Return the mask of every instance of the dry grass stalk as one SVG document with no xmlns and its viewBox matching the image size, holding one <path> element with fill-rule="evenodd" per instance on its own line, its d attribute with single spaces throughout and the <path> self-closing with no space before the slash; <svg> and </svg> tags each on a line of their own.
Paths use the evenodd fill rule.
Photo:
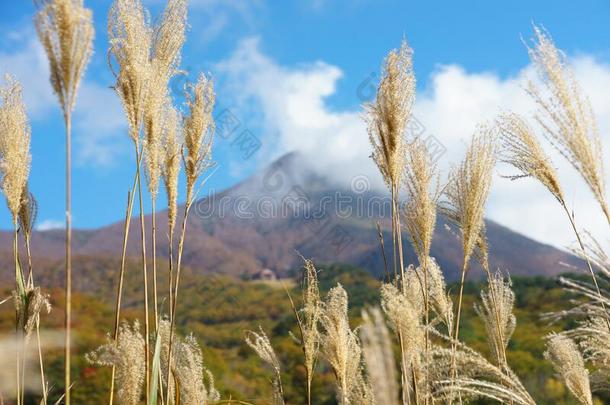
<svg viewBox="0 0 610 405">
<path fill-rule="evenodd" d="M 65 382 L 66 391 L 65 400 L 66 404 L 70 405 L 70 396 L 69 387 L 71 386 L 70 369 L 71 289 L 71 125 L 71 113 L 75 105 L 76 97 L 81 79 L 92 54 L 94 34 L 92 11 L 84 7 L 82 0 L 38 0 L 40 6 L 35 19 L 35 23 L 38 35 L 49 60 L 50 70 L 50 80 L 54 91 L 57 95 L 63 112 L 66 128 L 66 286 L 65 325 L 66 331 L 65 346 Z"/>
<path fill-rule="evenodd" d="M 552 363 L 555 370 L 561 377 L 570 391 L 579 402 L 585 405 L 592 405 L 593 403 L 589 380 L 589 373 L 585 367 L 583 358 L 576 345 L 572 340 L 565 336 L 561 335 L 552 335 L 548 337 L 547 350 L 545 353 L 545 358 Z"/>
<path fill-rule="evenodd" d="M 31 248 L 31 234 L 33 230 L 37 215 L 37 202 L 33 195 L 29 190 L 27 184 L 22 193 L 18 222 L 19 222 L 19 231 L 22 232 L 26 247 L 26 253 L 28 265 L 28 274 L 26 284 L 26 291 L 35 289 L 34 284 Z M 38 351 L 41 385 L 42 387 L 43 403 L 47 404 L 48 386 L 45 378 L 43 357 L 42 354 L 42 345 L 39 328 L 40 322 L 40 316 L 37 314 L 35 318 L 35 325 Z M 40 297 L 30 300 L 26 300 L 26 306 L 30 306 L 30 301 L 40 301 Z M 24 307 L 24 301 L 20 301 L 19 305 Z M 36 304 L 42 307 L 47 307 L 45 305 Z M 48 298 L 40 293 L 44 299 Z M 50 303 L 47 311 L 50 312 Z M 14 300 L 17 296 L 13 294 Z M 19 319 L 19 315 L 16 317 Z"/>
<path fill-rule="evenodd" d="M 24 316 L 28 297 L 23 272 L 19 261 L 18 238 L 18 224 L 24 190 L 27 186 L 31 159 L 30 150 L 30 130 L 24 105 L 22 99 L 22 89 L 20 84 L 13 78 L 7 75 L 5 79 L 5 86 L 0 88 L 0 97 L 2 101 L 0 108 L 0 165 L 1 187 L 11 214 L 14 228 L 13 237 L 13 253 L 16 288 L 16 309 L 21 308 Z M 17 404 L 20 405 L 23 401 L 25 385 L 23 379 L 25 364 L 25 346 L 23 343 L 17 357 Z M 17 319 L 17 332 L 21 335 L 23 326 L 19 324 L 20 319 Z M 18 370 L 23 367 L 21 372 Z"/>
<path fill-rule="evenodd" d="M 140 210 L 142 269 L 144 291 L 145 333 L 144 338 L 145 342 L 146 394 L 148 400 L 150 381 L 149 358 L 149 349 L 148 287 L 146 257 L 146 244 L 140 164 L 145 151 L 140 146 L 140 132 L 144 117 L 152 91 L 156 92 L 160 89 L 159 82 L 155 81 L 152 58 L 153 34 L 153 29 L 150 24 L 148 14 L 143 7 L 140 0 L 116 0 L 111 7 L 109 15 L 108 34 L 110 43 L 109 56 L 113 56 L 117 65 L 115 89 L 122 103 L 129 125 L 129 134 L 134 143 L 136 154 L 136 173 L 128 204 L 128 214 L 130 218 L 136 186 L 138 191 Z M 149 161 L 152 168 L 154 189 L 155 194 L 158 182 L 158 169 L 155 163 L 158 159 L 152 158 L 153 153 L 158 156 L 158 143 L 145 142 L 149 148 Z M 115 325 L 118 321 L 120 308 L 119 303 L 121 292 L 119 287 L 117 303 L 117 312 Z M 122 267 L 119 285 L 121 286 L 124 271 Z M 153 115 L 157 112 L 155 108 L 148 108 Z M 126 241 L 129 227 L 126 225 L 125 236 Z M 159 131 L 151 131 L 157 136 Z M 112 392 L 110 402 L 112 404 Z"/>
<path fill-rule="evenodd" d="M 165 116 L 164 123 L 162 145 L 163 150 L 162 175 L 166 193 L 168 208 L 167 212 L 168 218 L 168 263 L 169 311 L 171 320 L 173 305 L 173 273 L 174 231 L 177 217 L 178 179 L 181 161 L 180 154 L 182 147 L 179 142 L 179 136 L 181 129 L 178 112 L 169 103 L 164 112 Z"/>
<path fill-rule="evenodd" d="M 172 325 L 170 332 L 170 343 L 172 339 L 177 307 L 182 256 L 185 240 L 188 217 L 191 207 L 194 201 L 194 188 L 202 173 L 213 166 L 212 155 L 212 148 L 214 133 L 214 125 L 212 114 L 215 98 L 213 83 L 201 74 L 197 83 L 188 90 L 186 94 L 189 111 L 183 122 L 184 144 L 186 148 L 186 154 L 183 158 L 185 167 L 186 179 L 186 200 L 178 246 L 175 281 L 173 287 L 173 294 L 170 312 L 170 321 Z M 169 287 L 172 288 L 172 282 Z"/>
<path fill-rule="evenodd" d="M 438 177 L 437 169 L 432 157 L 424 141 L 419 137 L 407 144 L 406 151 L 406 165 L 404 171 L 404 185 L 407 195 L 407 202 L 402 211 L 405 225 L 409 233 L 412 245 L 423 272 L 418 281 L 422 286 L 424 305 L 424 323 L 428 326 L 430 309 L 429 294 L 429 279 L 428 264 L 431 246 L 436 223 L 437 201 L 439 196 Z M 427 360 L 429 347 L 429 334 L 426 329 L 425 344 L 425 356 Z M 428 362 L 426 359 L 426 370 Z"/>
<path fill-rule="evenodd" d="M 600 297 L 601 293 L 589 258 L 586 251 L 586 247 L 578 230 L 573 216 L 566 203 L 560 183 L 555 169 L 534 135 L 533 131 L 522 118 L 512 112 L 500 117 L 499 124 L 502 135 L 505 156 L 503 160 L 519 170 L 522 174 L 508 177 L 514 180 L 523 177 L 533 177 L 543 184 L 558 201 L 567 215 L 580 247 L 579 255 L 586 261 L 593 280 Z M 610 320 L 608 325 L 610 329 Z"/>
<path fill-rule="evenodd" d="M 483 267 L 487 269 L 487 247 L 484 234 L 484 209 L 491 187 L 492 173 L 496 160 L 496 143 L 495 134 L 492 128 L 485 126 L 480 126 L 474 136 L 461 164 L 453 169 L 449 183 L 445 190 L 447 200 L 442 209 L 448 219 L 459 226 L 462 238 L 463 262 L 461 272 L 460 286 L 452 338 L 458 342 L 464 284 L 471 257 L 478 250 L 477 255 L 484 259 Z M 452 362 L 451 367 L 454 379 L 457 377 L 455 363 Z M 452 350 L 456 350 L 454 342 Z"/>
<path fill-rule="evenodd" d="M 118 389 L 117 394 L 117 398 L 120 404 L 125 405 L 135 405 L 139 403 L 142 395 L 142 389 L 144 384 L 146 371 L 145 372 L 144 339 L 140 331 L 140 326 L 138 320 L 131 325 L 125 322 L 120 326 L 118 338 L 116 342 L 112 339 L 108 338 L 108 343 L 100 347 L 86 356 L 88 361 L 99 366 L 111 366 L 115 368 Z"/>
<path fill-rule="evenodd" d="M 289 293 L 288 294 L 297 322 L 301 336 L 300 341 L 304 356 L 304 364 L 306 372 L 307 403 L 311 405 L 311 388 L 315 367 L 319 353 L 320 335 L 318 327 L 322 311 L 322 304 L 320 299 L 319 286 L 317 275 L 317 271 L 312 261 L 305 259 L 304 267 L 303 290 L 302 295 L 303 305 L 301 309 L 297 310 Z"/>
<path fill-rule="evenodd" d="M 575 223 L 574 218 L 567 205 L 564 196 L 556 171 L 531 129 L 523 118 L 513 113 L 509 113 L 502 116 L 499 120 L 499 127 L 502 135 L 504 156 L 503 160 L 522 172 L 518 175 L 508 177 L 514 179 L 525 177 L 532 177 L 536 179 L 547 188 L 560 204 L 567 216 L 577 239 L 580 250 L 575 253 L 586 261 L 589 271 L 599 295 L 601 294 L 593 268 L 585 245 Z M 607 326 L 610 328 L 610 321 Z"/>
<path fill-rule="evenodd" d="M 482 305 L 475 304 L 475 311 L 482 320 L 485 327 L 491 351 L 494 357 L 496 363 L 501 369 L 508 366 L 506 356 L 506 348 L 513 333 L 516 326 L 516 318 L 513 313 L 515 296 L 511 288 L 511 283 L 510 279 L 506 281 L 500 272 L 496 272 L 488 281 L 488 290 L 481 292 Z"/>
<path fill-rule="evenodd" d="M 400 268 L 400 276 L 404 275 L 404 268 L 402 250 L 402 234 L 398 209 L 398 193 L 405 162 L 405 150 L 406 146 L 405 133 L 406 126 L 410 118 L 415 96 L 415 78 L 412 63 L 412 51 L 404 40 L 400 48 L 389 53 L 384 63 L 382 76 L 374 102 L 366 106 L 369 138 L 373 148 L 372 158 L 377 165 L 383 177 L 391 192 L 392 204 L 392 231 L 394 274 Z"/>
<path fill-rule="evenodd" d="M 364 383 L 362 376 L 361 358 L 362 354 L 360 343 L 356 334 L 350 327 L 348 317 L 348 295 L 340 284 L 331 289 L 328 293 L 321 319 L 321 323 L 323 331 L 321 335 L 321 352 L 330 365 L 335 375 L 337 387 L 337 400 L 340 405 L 347 405 L 352 404 L 356 397 L 360 397 Z"/>
<path fill-rule="evenodd" d="M 151 198 L 152 212 L 152 230 L 151 234 L 152 248 L 153 288 L 153 303 L 156 328 L 158 324 L 157 279 L 156 236 L 156 199 L 158 191 L 161 171 L 163 122 L 164 116 L 164 108 L 167 104 L 169 79 L 176 73 L 180 58 L 180 52 L 185 39 L 187 4 L 186 0 L 170 0 L 167 4 L 160 21 L 155 27 L 152 39 L 149 86 L 144 113 L 144 137 L 143 148 L 145 155 L 148 190 Z"/>
<path fill-rule="evenodd" d="M 391 338 L 382 313 L 378 308 L 374 308 L 368 311 L 363 310 L 362 315 L 363 323 L 359 331 L 362 344 L 362 350 L 366 367 L 366 373 L 374 395 L 375 401 L 380 404 L 389 405 L 399 405 L 398 398 L 399 388 L 397 385 L 397 374 Z"/>
<path fill-rule="evenodd" d="M 271 367 L 273 372 L 272 384 L 274 393 L 273 402 L 276 405 L 284 405 L 284 397 L 281 379 L 281 368 L 280 363 L 271 344 L 269 339 L 261 327 L 259 327 L 259 332 L 249 331 L 246 334 L 245 341 L 265 363 Z"/>
<path fill-rule="evenodd" d="M 460 295 L 456 315 L 454 338 L 458 337 L 463 285 L 471 257 L 475 253 L 475 249 L 480 248 L 481 254 L 486 257 L 486 245 L 484 235 L 484 208 L 491 188 L 492 174 L 496 159 L 496 141 L 493 129 L 482 125 L 474 136 L 464 159 L 460 165 L 453 169 L 450 181 L 445 190 L 446 202 L 442 208 L 448 219 L 459 226 L 462 238 L 463 264 L 461 275 Z"/>
<path fill-rule="evenodd" d="M 538 72 L 543 85 L 543 90 L 530 81 L 528 88 L 528 92 L 537 104 L 539 108 L 535 118 L 545 130 L 545 135 L 558 150 L 572 165 L 579 172 L 590 188 L 610 224 L 610 214 L 605 195 L 605 181 L 602 148 L 596 121 L 589 100 L 581 94 L 580 86 L 566 60 L 566 56 L 556 47 L 549 35 L 538 27 L 534 27 L 535 35 L 535 43 L 533 48 L 528 48 L 529 55 Z"/>
</svg>

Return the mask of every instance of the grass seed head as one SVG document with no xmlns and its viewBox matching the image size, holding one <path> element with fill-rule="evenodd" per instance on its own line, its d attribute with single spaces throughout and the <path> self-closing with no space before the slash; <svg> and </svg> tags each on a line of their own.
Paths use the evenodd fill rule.
<svg viewBox="0 0 610 405">
<path fill-rule="evenodd" d="M 25 106 L 22 99 L 22 87 L 15 79 L 7 75 L 5 79 L 6 83 L 0 90 L 1 103 L 0 108 L 0 174 L 2 178 L 2 191 L 5 196 L 9 210 L 12 214 L 13 224 L 17 224 L 23 193 L 28 181 L 31 160 L 30 149 L 30 128 L 27 118 Z"/>
<path fill-rule="evenodd" d="M 57 96 L 64 115 L 68 114 L 73 110 L 80 82 L 93 50 L 94 31 L 92 13 L 90 9 L 84 7 L 83 0 L 38 0 L 39 8 L 35 18 L 35 22 L 37 33 L 49 60 L 51 84 Z"/>
<path fill-rule="evenodd" d="M 140 0 L 115 0 L 110 9 L 108 21 L 108 35 L 110 44 L 109 55 L 113 57 L 117 65 L 115 89 L 123 106 L 129 126 L 129 133 L 134 143 L 138 144 L 140 129 L 148 96 L 151 74 L 151 59 L 152 29 L 149 21 L 149 17 Z"/>
<path fill-rule="evenodd" d="M 181 127 L 178 113 L 173 107 L 169 106 L 165 109 L 165 114 L 162 145 L 163 151 L 162 175 L 166 191 L 168 206 L 168 225 L 170 237 L 172 235 L 175 227 L 177 214 L 178 180 L 181 160 L 180 155 L 182 147 L 180 143 L 179 136 L 181 132 Z"/>
<path fill-rule="evenodd" d="M 552 363 L 555 370 L 561 377 L 570 391 L 579 402 L 585 405 L 592 405 L 593 403 L 589 380 L 589 374 L 584 364 L 584 360 L 575 342 L 566 336 L 556 334 L 548 337 L 547 349 L 544 355 L 547 360 Z"/>
<path fill-rule="evenodd" d="M 190 88 L 190 92 L 187 92 L 187 102 L 189 113 L 185 118 L 184 123 L 184 143 L 186 148 L 185 167 L 187 186 L 187 202 L 192 202 L 194 187 L 201 174 L 213 165 L 212 158 L 212 149 L 214 130 L 214 125 L 212 114 L 215 100 L 215 96 L 213 82 L 201 74 L 197 83 Z"/>
<path fill-rule="evenodd" d="M 369 137 L 373 148 L 372 158 L 377 165 L 387 185 L 391 188 L 398 186 L 405 162 L 405 128 L 410 118 L 415 96 L 415 77 L 412 64 L 412 50 L 404 40 L 399 49 L 391 51 L 386 58 L 381 79 L 374 102 L 366 106 Z"/>
<path fill-rule="evenodd" d="M 523 118 L 514 113 L 509 113 L 501 116 L 498 122 L 501 134 L 502 144 L 502 160 L 519 170 L 520 174 L 508 177 L 512 180 L 524 177 L 531 177 L 537 180 L 548 189 L 555 198 L 562 203 L 564 202 L 563 192 L 555 169 L 550 160 L 545 153 L 542 147 L 536 138 L 532 129 Z"/>
<path fill-rule="evenodd" d="M 531 81 L 528 86 L 528 92 L 537 104 L 538 108 L 536 119 L 544 129 L 547 138 L 581 175 L 592 191 L 595 197 L 606 212 L 605 181 L 602 147 L 597 125 L 589 100 L 581 94 L 580 87 L 574 76 L 573 72 L 567 62 L 565 54 L 556 48 L 554 43 L 548 34 L 538 27 L 534 27 L 535 37 L 534 47 L 528 49 L 529 54 L 542 82 L 542 89 Z"/>
<path fill-rule="evenodd" d="M 484 234 L 484 210 L 491 186 L 493 170 L 496 160 L 496 141 L 494 128 L 486 126 L 480 126 L 474 136 L 463 160 L 458 166 L 453 169 L 449 183 L 445 189 L 446 201 L 442 208 L 448 219 L 456 224 L 461 229 L 463 250 L 463 262 L 466 267 L 476 248 L 481 256 L 487 257 L 487 247 Z"/>
<path fill-rule="evenodd" d="M 107 343 L 90 353 L 86 356 L 89 362 L 101 366 L 114 366 L 116 370 L 116 379 L 118 388 L 117 393 L 117 398 L 120 404 L 127 405 L 135 405 L 140 403 L 145 376 L 145 343 L 140 330 L 139 321 L 134 321 L 133 326 L 126 322 L 122 323 L 119 328 L 118 342 L 115 342 L 109 338 Z"/>
</svg>

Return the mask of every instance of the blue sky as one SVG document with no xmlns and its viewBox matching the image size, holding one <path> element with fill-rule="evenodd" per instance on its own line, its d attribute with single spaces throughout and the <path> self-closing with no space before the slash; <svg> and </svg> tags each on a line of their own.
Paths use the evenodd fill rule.
<svg viewBox="0 0 610 405">
<path fill-rule="evenodd" d="M 260 140 L 263 147 L 246 160 L 230 140 L 220 139 L 214 156 L 220 165 L 207 186 L 217 190 L 230 186 L 289 150 L 300 149 L 306 153 L 331 145 L 320 159 L 346 161 L 345 170 L 355 167 L 367 175 L 374 176 L 367 161 L 366 136 L 359 118 L 360 106 L 370 92 L 369 77 L 373 84 L 383 57 L 405 37 L 414 50 L 414 62 L 420 96 L 415 110 L 424 125 L 448 148 L 447 158 L 459 158 L 467 133 L 480 117 L 456 111 L 446 104 L 504 105 L 509 97 L 517 110 L 525 108 L 516 94 L 520 78 L 528 72 L 528 57 L 520 36 L 530 38 L 532 21 L 544 25 L 574 62 L 579 76 L 607 80 L 610 74 L 607 64 L 610 58 L 610 2 L 601 1 L 423 2 L 355 0 L 270 1 L 260 0 L 190 0 L 189 31 L 181 62 L 187 74 L 174 80 L 172 87 L 177 90 L 185 80 L 194 79 L 199 71 L 211 73 L 217 84 L 217 114 L 227 108 L 241 122 L 240 131 L 246 129 Z M 86 5 L 93 9 L 96 29 L 95 53 L 87 71 L 82 90 L 77 101 L 74 140 L 74 226 L 80 228 L 96 227 L 117 221 L 123 216 L 127 191 L 133 175 L 133 154 L 118 101 L 110 88 L 113 79 L 106 65 L 107 40 L 106 23 L 110 0 L 85 0 Z M 29 1 L 3 1 L 0 7 L 0 72 L 10 72 L 23 81 L 32 125 L 32 156 L 31 187 L 39 202 L 39 227 L 46 228 L 61 225 L 64 210 L 63 153 L 63 124 L 47 79 L 46 61 L 37 43 L 32 23 L 33 7 Z M 544 192 L 530 185 L 509 191 L 501 187 L 490 203 L 490 217 L 540 239 L 567 229 L 541 224 L 534 230 L 515 223 L 515 214 L 508 213 L 505 200 Z M 531 206 L 533 219 L 549 202 L 543 197 L 524 201 Z M 154 18 L 163 7 L 163 0 L 143 0 Z M 0 209 L 0 227 L 10 227 L 8 210 Z M 450 95 L 456 92 L 480 98 L 464 100 Z M 591 97 L 595 108 L 606 100 L 602 95 Z M 576 203 L 582 189 L 575 188 L 572 194 Z M 348 173 L 337 180 L 350 181 Z M 589 84 L 593 91 L 600 82 Z"/>
</svg>

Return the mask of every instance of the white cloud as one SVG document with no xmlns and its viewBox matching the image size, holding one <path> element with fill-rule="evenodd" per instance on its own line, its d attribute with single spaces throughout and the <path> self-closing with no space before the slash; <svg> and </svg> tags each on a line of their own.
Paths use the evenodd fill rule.
<svg viewBox="0 0 610 405">
<path fill-rule="evenodd" d="M 216 66 L 221 78 L 230 83 L 228 90 L 234 94 L 237 105 L 246 110 L 255 102 L 254 112 L 262 121 L 266 135 L 263 139 L 265 153 L 260 156 L 263 161 L 290 150 L 300 150 L 321 172 L 329 174 L 346 186 L 354 175 L 368 175 L 375 186 L 383 186 L 370 157 L 370 147 L 360 110 L 336 110 L 326 104 L 326 98 L 335 93 L 337 81 L 343 76 L 340 69 L 320 61 L 297 67 L 281 66 L 260 51 L 258 40 L 250 38 L 242 42 L 231 57 Z M 446 172 L 452 163 L 460 160 L 470 138 L 478 123 L 491 120 L 500 112 L 508 109 L 531 116 L 534 106 L 522 88 L 526 76 L 532 73 L 528 66 L 514 76 L 503 78 L 491 72 L 468 72 L 456 65 L 438 66 L 428 79 L 423 91 L 418 94 L 414 114 L 425 127 L 427 133 L 435 136 L 447 149 L 440 161 L 440 167 Z M 565 215 L 556 203 L 540 185 L 530 180 L 512 181 L 497 176 L 488 207 L 488 216 L 500 223 L 536 239 L 563 247 L 574 239 Z M 610 142 L 610 94 L 604 90 L 610 87 L 610 66 L 588 56 L 581 56 L 573 59 L 576 77 L 581 81 L 584 92 L 588 94 L 599 121 L 600 132 L 606 145 Z M 587 228 L 597 235 L 607 235 L 607 226 L 588 190 L 571 167 L 554 152 L 550 151 L 559 170 L 568 200 L 574 209 L 579 226 Z M 500 175 L 514 173 L 512 168 L 501 166 L 496 169 Z"/>
<path fill-rule="evenodd" d="M 76 162 L 80 165 L 105 166 L 111 166 L 115 164 L 119 156 L 129 151 L 130 140 L 126 132 L 127 128 L 126 121 L 121 104 L 115 92 L 110 88 L 91 81 L 85 81 L 81 86 L 78 96 L 75 112 L 75 137 L 77 148 Z"/>
<path fill-rule="evenodd" d="M 15 45 L 15 51 L 11 52 L 0 52 L 0 72 L 3 74 L 10 74 L 14 76 L 22 83 L 24 95 L 24 99 L 30 116 L 35 119 L 44 117 L 49 110 L 57 103 L 56 99 L 49 81 L 49 68 L 45 53 L 42 47 L 31 30 L 24 30 L 22 31 L 14 31 L 9 37 Z"/>
<path fill-rule="evenodd" d="M 47 219 L 42 221 L 36 226 L 36 230 L 41 231 L 45 231 L 59 229 L 64 229 L 65 227 L 65 222 L 57 220 L 51 219 Z"/>
<path fill-rule="evenodd" d="M 85 78 L 81 83 L 74 115 L 74 124 L 75 160 L 79 165 L 109 166 L 115 163 L 117 156 L 126 150 L 127 135 L 123 132 L 126 126 L 123 112 L 117 97 L 109 87 L 90 80 L 85 72 Z M 28 27 L 17 31 L 11 31 L 9 51 L 0 52 L 0 72 L 13 74 L 22 84 L 25 102 L 31 121 L 41 121 L 51 119 L 62 120 L 57 99 L 50 84 L 47 57 L 32 28 Z"/>
<path fill-rule="evenodd" d="M 234 54 L 228 59 L 216 65 L 219 75 L 227 78 L 227 90 L 235 96 L 235 102 L 240 112 L 240 117 L 249 115 L 250 102 L 253 98 L 260 107 L 260 115 L 265 133 L 262 150 L 258 157 L 263 161 L 268 161 L 288 151 L 297 150 L 310 157 L 320 171 L 333 172 L 339 176 L 344 175 L 341 179 L 347 181 L 355 174 L 368 175 L 380 184 L 374 165 L 367 157 L 370 153 L 368 139 L 359 111 L 332 112 L 325 102 L 325 98 L 335 93 L 337 80 L 341 79 L 342 73 L 338 68 L 322 62 L 316 62 L 293 70 L 278 65 L 259 51 L 258 39 L 251 39 L 244 40 Z"/>
</svg>

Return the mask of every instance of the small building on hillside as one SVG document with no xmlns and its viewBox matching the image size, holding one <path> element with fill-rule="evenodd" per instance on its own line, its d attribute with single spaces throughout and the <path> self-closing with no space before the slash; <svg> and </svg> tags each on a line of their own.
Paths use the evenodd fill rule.
<svg viewBox="0 0 610 405">
<path fill-rule="evenodd" d="M 266 281 L 276 281 L 277 277 L 276 273 L 272 270 L 268 268 L 265 268 L 255 275 L 254 279 Z"/>
</svg>

